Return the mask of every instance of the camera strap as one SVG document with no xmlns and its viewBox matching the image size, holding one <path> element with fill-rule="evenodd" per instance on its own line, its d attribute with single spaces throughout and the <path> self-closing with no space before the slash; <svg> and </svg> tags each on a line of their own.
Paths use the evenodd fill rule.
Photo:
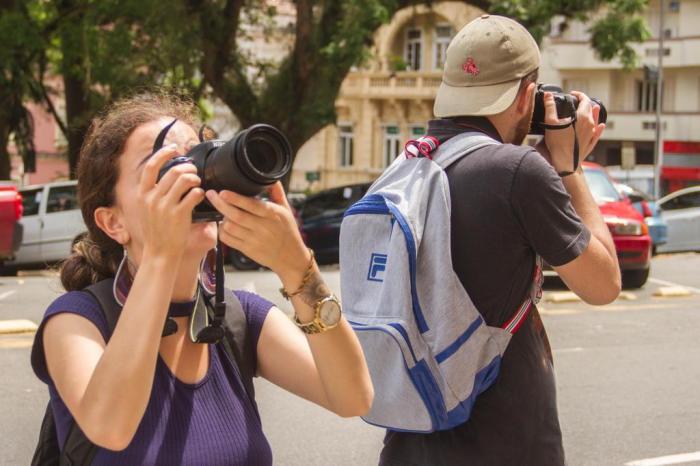
<svg viewBox="0 0 700 466">
<path fill-rule="evenodd" d="M 578 168 L 579 164 L 579 145 L 577 135 L 575 129 L 575 125 L 577 118 L 575 113 L 571 120 L 567 123 L 559 125 L 554 125 L 543 123 L 542 127 L 547 130 L 560 130 L 568 128 L 570 125 L 574 131 L 574 143 L 573 154 L 574 158 L 573 171 L 566 171 L 558 172 L 559 177 L 565 177 L 574 174 Z"/>
<path fill-rule="evenodd" d="M 193 317 L 191 321 L 192 328 L 190 334 L 192 341 L 196 343 L 217 343 L 224 338 L 224 329 L 222 324 L 224 320 L 226 312 L 226 303 L 224 297 L 224 277 L 223 248 L 220 240 L 217 234 L 216 262 L 215 273 L 216 277 L 215 282 L 215 286 L 214 303 L 211 302 L 212 296 L 205 292 L 201 285 L 198 288 L 199 297 L 198 304 L 202 303 L 206 308 L 206 312 L 195 313 L 206 317 L 204 322 L 199 322 Z M 199 327 L 196 330 L 194 326 Z"/>
</svg>

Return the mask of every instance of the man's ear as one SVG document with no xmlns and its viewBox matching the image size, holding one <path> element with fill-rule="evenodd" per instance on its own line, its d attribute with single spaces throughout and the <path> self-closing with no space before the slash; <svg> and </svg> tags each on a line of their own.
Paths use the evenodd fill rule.
<svg viewBox="0 0 700 466">
<path fill-rule="evenodd" d="M 516 110 L 519 115 L 524 114 L 530 110 L 531 102 L 533 101 L 534 95 L 536 89 L 536 85 L 534 82 L 530 82 L 525 88 L 520 90 L 517 99 L 517 105 Z"/>
<path fill-rule="evenodd" d="M 129 242 L 130 236 L 123 223 L 116 207 L 98 207 L 94 213 L 94 220 L 97 225 L 104 233 L 117 242 L 122 245 L 126 245 Z"/>
</svg>

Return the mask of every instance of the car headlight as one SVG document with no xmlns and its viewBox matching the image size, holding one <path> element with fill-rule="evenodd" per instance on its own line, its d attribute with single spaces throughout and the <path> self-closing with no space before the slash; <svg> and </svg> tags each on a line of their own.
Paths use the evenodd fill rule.
<svg viewBox="0 0 700 466">
<path fill-rule="evenodd" d="M 648 233 L 648 228 L 646 224 L 635 220 L 616 217 L 604 217 L 604 221 L 605 221 L 612 234 L 630 236 L 640 236 Z"/>
</svg>

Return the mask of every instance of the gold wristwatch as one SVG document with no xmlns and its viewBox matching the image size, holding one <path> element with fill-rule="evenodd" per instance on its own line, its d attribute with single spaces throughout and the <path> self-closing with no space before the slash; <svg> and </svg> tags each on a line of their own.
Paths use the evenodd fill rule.
<svg viewBox="0 0 700 466">
<path fill-rule="evenodd" d="M 340 321 L 342 312 L 340 302 L 333 294 L 319 300 L 314 307 L 315 312 L 314 319 L 310 322 L 303 324 L 295 313 L 294 320 L 297 326 L 306 334 L 315 334 L 322 333 L 337 326 Z"/>
</svg>

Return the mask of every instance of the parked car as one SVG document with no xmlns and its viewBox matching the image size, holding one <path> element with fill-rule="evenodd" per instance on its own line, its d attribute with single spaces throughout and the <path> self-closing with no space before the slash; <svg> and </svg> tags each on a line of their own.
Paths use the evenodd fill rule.
<svg viewBox="0 0 700 466">
<path fill-rule="evenodd" d="M 15 254 L 21 243 L 23 235 L 23 227 L 20 221 L 23 213 L 22 197 L 14 184 L 0 184 L 0 265 L 6 260 L 11 259 Z"/>
<path fill-rule="evenodd" d="M 645 284 L 649 276 L 652 241 L 642 215 L 634 209 L 630 200 L 618 192 L 610 178 L 602 166 L 584 161 L 583 167 L 586 180 L 595 200 L 598 204 L 602 215 L 611 233 L 616 249 L 622 275 L 623 286 L 627 288 L 640 288 Z"/>
<path fill-rule="evenodd" d="M 314 249 L 318 263 L 324 264 L 337 263 L 339 259 L 339 244 L 340 228 L 344 213 L 350 206 L 362 198 L 371 185 L 370 183 L 359 184 L 343 186 L 326 190 L 310 196 L 306 200 L 299 209 L 299 214 L 301 221 L 301 231 L 308 247 Z"/>
<path fill-rule="evenodd" d="M 695 186 L 676 191 L 658 200 L 656 204 L 660 210 L 662 217 L 668 225 L 668 239 L 666 243 L 658 248 L 658 252 L 695 251 L 700 251 L 700 186 Z"/>
<path fill-rule="evenodd" d="M 21 221 L 24 231 L 22 242 L 13 260 L 7 262 L 10 273 L 20 266 L 41 265 L 50 264 L 67 258 L 70 254 L 73 243 L 86 229 L 82 218 L 77 199 L 77 181 L 65 181 L 25 187 L 20 189 L 24 213 Z"/>
<path fill-rule="evenodd" d="M 615 186 L 620 193 L 629 199 L 635 209 L 643 216 L 649 230 L 649 233 L 652 239 L 652 253 L 656 253 L 657 248 L 661 245 L 666 243 L 668 234 L 668 227 L 661 215 L 661 211 L 649 195 L 635 188 L 628 185 L 615 183 Z"/>
</svg>

